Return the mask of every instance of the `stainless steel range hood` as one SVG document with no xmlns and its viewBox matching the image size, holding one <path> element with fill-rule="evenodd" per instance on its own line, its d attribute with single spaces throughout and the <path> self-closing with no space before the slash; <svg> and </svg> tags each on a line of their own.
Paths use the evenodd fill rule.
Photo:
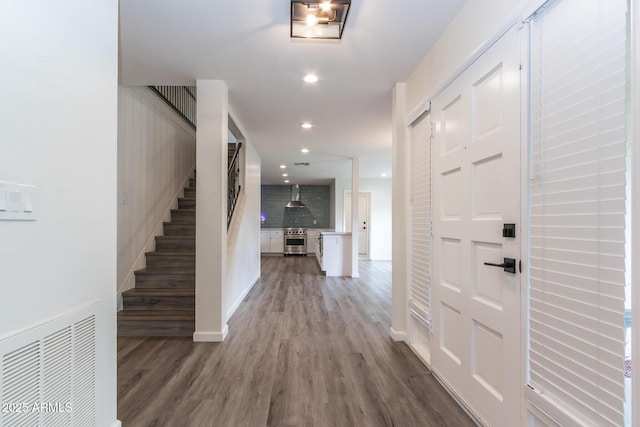
<svg viewBox="0 0 640 427">
<path fill-rule="evenodd" d="M 303 208 L 307 207 L 299 200 L 299 187 L 297 184 L 294 186 L 292 186 L 291 193 L 291 201 L 284 207 L 289 208 Z"/>
</svg>

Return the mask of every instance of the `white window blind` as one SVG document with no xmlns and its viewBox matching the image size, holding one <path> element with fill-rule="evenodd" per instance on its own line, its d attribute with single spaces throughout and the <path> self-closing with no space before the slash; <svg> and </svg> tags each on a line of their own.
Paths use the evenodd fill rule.
<svg viewBox="0 0 640 427">
<path fill-rule="evenodd" d="M 430 324 L 431 318 L 430 298 L 431 282 L 431 188 L 430 180 L 431 172 L 430 147 L 430 127 L 429 116 L 418 119 L 410 129 L 410 186 L 409 190 L 410 200 L 410 254 L 409 258 L 410 286 L 410 308 L 412 312 L 424 321 Z"/>
<path fill-rule="evenodd" d="M 531 97 L 532 137 L 529 196 L 530 244 L 530 281 L 529 394 L 548 413 L 561 413 L 578 424 L 604 426 L 624 426 L 624 371 L 625 225 L 626 86 L 626 0 L 556 0 L 532 19 Z"/>
</svg>

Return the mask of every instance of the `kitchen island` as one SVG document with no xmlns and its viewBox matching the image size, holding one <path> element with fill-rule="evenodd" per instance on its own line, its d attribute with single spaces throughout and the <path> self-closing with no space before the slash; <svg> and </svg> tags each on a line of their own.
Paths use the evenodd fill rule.
<svg viewBox="0 0 640 427">
<path fill-rule="evenodd" d="M 351 276 L 351 232 L 321 232 L 319 239 L 319 246 L 316 254 L 321 270 L 325 272 L 326 276 L 330 277 L 335 276 Z"/>
</svg>

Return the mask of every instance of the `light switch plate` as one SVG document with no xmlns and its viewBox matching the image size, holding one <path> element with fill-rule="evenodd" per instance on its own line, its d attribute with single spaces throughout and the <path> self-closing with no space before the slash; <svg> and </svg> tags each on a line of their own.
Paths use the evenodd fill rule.
<svg viewBox="0 0 640 427">
<path fill-rule="evenodd" d="M 0 212 L 9 210 L 8 209 L 7 196 L 7 192 L 4 190 L 0 190 Z"/>
<path fill-rule="evenodd" d="M 33 221 L 37 219 L 36 216 L 38 205 L 38 190 L 36 186 L 32 185 L 0 181 L 0 221 Z"/>
</svg>

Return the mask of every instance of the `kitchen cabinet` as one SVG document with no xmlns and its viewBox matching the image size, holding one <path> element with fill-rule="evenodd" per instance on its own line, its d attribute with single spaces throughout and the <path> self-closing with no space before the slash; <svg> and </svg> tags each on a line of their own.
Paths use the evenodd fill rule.
<svg viewBox="0 0 640 427">
<path fill-rule="evenodd" d="M 282 228 L 277 230 L 271 230 L 270 237 L 270 253 L 278 253 L 282 254 L 284 251 L 284 238 Z"/>
<path fill-rule="evenodd" d="M 260 233 L 260 249 L 261 253 L 266 253 L 270 252 L 270 230 L 261 230 Z"/>
<path fill-rule="evenodd" d="M 283 254 L 284 240 L 283 229 L 261 229 L 260 234 L 260 249 L 261 253 L 272 253 Z"/>
<path fill-rule="evenodd" d="M 319 258 L 321 270 L 325 271 L 326 276 L 351 276 L 351 268 L 352 264 L 351 259 L 351 233 L 345 232 L 322 232 L 322 244 L 321 252 L 322 256 Z"/>
<path fill-rule="evenodd" d="M 316 241 L 318 237 L 319 232 L 316 230 L 307 230 L 307 253 L 310 254 L 315 254 L 317 251 L 317 243 Z"/>
</svg>

